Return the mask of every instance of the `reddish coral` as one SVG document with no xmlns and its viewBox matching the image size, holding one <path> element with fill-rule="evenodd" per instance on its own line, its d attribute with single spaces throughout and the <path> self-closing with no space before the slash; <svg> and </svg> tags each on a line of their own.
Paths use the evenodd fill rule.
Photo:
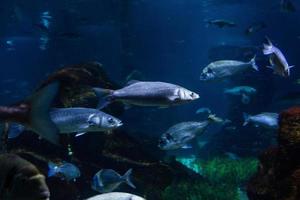
<svg viewBox="0 0 300 200">
<path fill-rule="evenodd" d="M 269 149 L 261 155 L 259 169 L 257 173 L 250 181 L 248 185 L 248 195 L 251 200 L 300 200 L 300 157 L 299 159 L 300 151 L 300 107 L 293 107 L 281 113 L 279 119 L 278 144 L 279 142 L 278 148 Z"/>
</svg>

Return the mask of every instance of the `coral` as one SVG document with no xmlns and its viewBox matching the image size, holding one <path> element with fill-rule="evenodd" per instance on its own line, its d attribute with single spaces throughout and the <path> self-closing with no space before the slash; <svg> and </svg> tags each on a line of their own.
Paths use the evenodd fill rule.
<svg viewBox="0 0 300 200">
<path fill-rule="evenodd" d="M 279 119 L 279 124 L 280 126 L 278 134 L 278 148 L 272 148 L 264 152 L 260 157 L 259 169 L 257 173 L 250 181 L 247 188 L 248 195 L 251 200 L 300 200 L 300 161 L 299 157 L 300 149 L 300 107 L 293 107 L 281 113 Z"/>
</svg>

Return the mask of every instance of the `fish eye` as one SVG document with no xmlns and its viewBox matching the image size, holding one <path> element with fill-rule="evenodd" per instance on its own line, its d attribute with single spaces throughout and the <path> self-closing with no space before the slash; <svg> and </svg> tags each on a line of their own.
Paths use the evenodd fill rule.
<svg viewBox="0 0 300 200">
<path fill-rule="evenodd" d="M 109 119 L 108 117 L 108 122 L 112 124 L 113 122 L 114 124 L 114 119 L 110 117 Z"/>
</svg>

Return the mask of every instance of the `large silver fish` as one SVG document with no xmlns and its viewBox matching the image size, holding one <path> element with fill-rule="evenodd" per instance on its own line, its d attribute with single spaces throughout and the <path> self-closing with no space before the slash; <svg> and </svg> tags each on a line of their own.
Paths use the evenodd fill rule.
<svg viewBox="0 0 300 200">
<path fill-rule="evenodd" d="M 221 80 L 235 75 L 243 72 L 251 68 L 256 69 L 254 70 L 258 71 L 258 67 L 256 65 L 255 61 L 255 57 L 248 62 L 245 62 L 233 60 L 222 60 L 213 62 L 203 69 L 201 74 L 200 76 L 200 80 L 203 81 Z"/>
<path fill-rule="evenodd" d="M 289 66 L 289 65 L 285 57 L 281 51 L 281 50 L 274 46 L 268 37 L 266 39 L 268 43 L 266 44 L 262 44 L 264 45 L 263 54 L 265 55 L 269 55 L 269 61 L 271 65 L 266 67 L 273 69 L 274 73 L 284 77 L 288 77 L 290 74 L 290 69 L 295 66 Z"/>
<path fill-rule="evenodd" d="M 60 134 L 77 133 L 76 137 L 77 136 L 81 135 L 87 132 L 92 132 L 109 131 L 117 128 L 122 126 L 122 121 L 110 115 L 96 109 L 87 108 L 83 108 L 77 107 L 79 108 L 67 108 L 53 109 L 50 113 L 51 121 L 55 124 L 58 129 Z M 22 132 L 25 128 L 22 129 L 19 124 L 12 124 L 9 130 L 9 138 L 13 138 L 11 137 L 20 135 L 16 131 Z"/>
<path fill-rule="evenodd" d="M 96 109 L 88 108 L 64 108 L 60 109 L 55 109 L 52 111 L 50 113 L 51 118 L 58 128 L 60 133 L 80 133 L 91 132 L 108 131 L 119 127 L 123 125 L 120 120 L 110 115 Z"/>
<path fill-rule="evenodd" d="M 198 94 L 182 87 L 174 84 L 162 82 L 149 82 L 135 81 L 131 81 L 126 87 L 116 90 L 108 90 L 97 88 L 95 88 L 95 91 L 98 96 L 103 96 L 105 93 L 109 95 L 104 98 L 104 102 L 100 103 L 99 108 L 103 108 L 111 102 L 114 101 L 120 101 L 126 104 L 141 106 L 170 107 L 168 106 L 183 104 L 194 100 L 199 98 Z"/>
<path fill-rule="evenodd" d="M 278 116 L 280 116 L 276 113 L 270 113 L 266 112 L 264 113 L 259 114 L 255 115 L 252 115 L 252 116 L 245 113 L 244 114 L 244 121 L 243 126 L 245 126 L 250 123 L 252 123 L 256 126 L 259 126 L 270 129 L 277 129 L 278 127 Z"/>
<path fill-rule="evenodd" d="M 108 193 L 99 195 L 86 199 L 87 200 L 145 200 L 144 198 L 137 196 L 133 194 L 118 192 L 111 192 L 113 193 Z"/>
</svg>

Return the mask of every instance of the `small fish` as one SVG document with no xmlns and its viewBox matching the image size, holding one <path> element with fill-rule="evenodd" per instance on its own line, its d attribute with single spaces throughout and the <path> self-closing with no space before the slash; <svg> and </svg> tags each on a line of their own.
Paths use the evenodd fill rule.
<svg viewBox="0 0 300 200">
<path fill-rule="evenodd" d="M 0 155 L 0 164 L 1 168 L 0 177 L 0 194 L 1 200 L 50 200 L 50 192 L 48 187 L 46 183 L 45 176 L 31 163 L 15 154 L 10 154 L 5 153 Z"/>
<path fill-rule="evenodd" d="M 281 11 L 290 12 L 296 12 L 296 8 L 292 2 L 291 0 L 281 0 L 280 4 L 281 10 Z"/>
<path fill-rule="evenodd" d="M 252 87 L 246 86 L 236 86 L 238 87 L 234 87 L 229 89 L 225 89 L 224 92 L 226 94 L 234 95 L 237 96 L 241 96 L 242 98 L 241 100 L 243 104 L 248 104 L 250 101 L 250 96 L 256 93 L 256 89 Z"/>
<path fill-rule="evenodd" d="M 171 127 L 164 133 L 160 136 L 158 147 L 163 150 L 173 150 L 183 148 L 183 149 L 187 148 L 191 148 L 186 144 L 189 142 L 197 136 L 201 135 L 206 129 L 208 125 L 212 122 L 219 122 L 217 118 L 210 115 L 206 121 L 198 122 L 192 122 L 194 121 L 186 122 L 182 122 L 175 125 Z"/>
<path fill-rule="evenodd" d="M 289 65 L 285 57 L 281 51 L 281 50 L 274 46 L 269 39 L 266 36 L 267 44 L 263 44 L 264 47 L 263 52 L 264 55 L 269 55 L 269 61 L 271 65 L 266 67 L 273 69 L 274 73 L 284 77 L 288 77 L 290 74 L 290 69 L 295 66 L 289 66 Z"/>
<path fill-rule="evenodd" d="M 72 181 L 72 180 L 74 181 L 78 178 L 79 178 L 81 174 L 79 168 L 74 165 L 74 164 L 66 162 L 64 162 L 60 164 L 56 164 L 52 162 L 49 162 L 48 165 L 49 170 L 48 173 L 48 177 L 51 177 L 55 176 L 59 177 L 63 180 Z"/>
<path fill-rule="evenodd" d="M 106 97 L 102 98 L 104 102 L 100 102 L 98 107 L 102 108 L 114 101 L 120 101 L 126 104 L 132 105 L 143 106 L 152 106 L 164 108 L 174 105 L 178 105 L 190 102 L 199 98 L 199 95 L 196 93 L 186 89 L 180 86 L 168 83 L 162 82 L 152 82 L 134 81 L 130 81 L 126 87 L 116 90 L 110 90 L 95 88 L 95 92 L 100 98 L 106 95 Z"/>
<path fill-rule="evenodd" d="M 277 129 L 278 127 L 278 116 L 280 116 L 276 113 L 270 113 L 266 112 L 256 115 L 252 115 L 252 116 L 245 113 L 244 114 L 244 121 L 243 126 L 245 126 L 250 123 L 252 123 L 256 126 L 259 126 L 270 129 Z"/>
<path fill-rule="evenodd" d="M 203 113 L 207 114 L 211 114 L 211 110 L 210 109 L 206 107 L 202 107 L 202 108 L 197 109 L 196 114 L 202 114 Z"/>
<path fill-rule="evenodd" d="M 258 32 L 267 27 L 267 25 L 263 22 L 258 22 L 260 23 L 255 23 L 251 25 L 246 29 L 245 33 L 246 35 L 250 35 L 254 33 Z"/>
<path fill-rule="evenodd" d="M 235 75 L 243 72 L 251 68 L 256 69 L 254 70 L 258 71 L 258 68 L 255 62 L 255 58 L 256 57 L 252 58 L 250 62 L 244 62 L 233 60 L 222 60 L 211 63 L 206 67 L 202 70 L 202 72 L 200 76 L 200 80 L 202 81 L 206 81 L 221 80 Z"/>
<path fill-rule="evenodd" d="M 101 193 L 106 193 L 111 192 L 118 188 L 120 184 L 125 183 L 126 183 L 133 188 L 136 188 L 132 182 L 130 177 L 132 173 L 132 169 L 130 169 L 122 176 L 118 173 L 115 171 L 111 169 L 103 169 L 101 170 L 95 174 L 92 180 L 92 189 Z"/>
<path fill-rule="evenodd" d="M 235 27 L 237 26 L 235 22 L 234 24 L 234 22 L 222 19 L 217 19 L 215 20 L 205 20 L 205 22 L 209 25 L 214 25 L 220 28 L 229 27 Z"/>
<path fill-rule="evenodd" d="M 137 196 L 133 194 L 118 192 L 111 192 L 113 193 L 108 193 L 95 196 L 87 199 L 88 200 L 145 200 L 144 198 Z"/>
<path fill-rule="evenodd" d="M 226 152 L 224 153 L 229 159 L 234 160 L 238 160 L 241 158 L 239 156 L 233 153 L 229 152 Z"/>
<path fill-rule="evenodd" d="M 59 86 L 59 82 L 55 82 L 37 91 L 29 98 L 19 104 L 14 105 L 9 107 L 4 106 L 0 106 L 0 121 L 20 124 L 33 131 L 39 135 L 43 138 L 49 141 L 54 144 L 59 144 L 59 139 L 58 130 L 56 126 L 50 118 L 49 111 L 52 101 L 55 97 L 57 93 Z"/>
</svg>

